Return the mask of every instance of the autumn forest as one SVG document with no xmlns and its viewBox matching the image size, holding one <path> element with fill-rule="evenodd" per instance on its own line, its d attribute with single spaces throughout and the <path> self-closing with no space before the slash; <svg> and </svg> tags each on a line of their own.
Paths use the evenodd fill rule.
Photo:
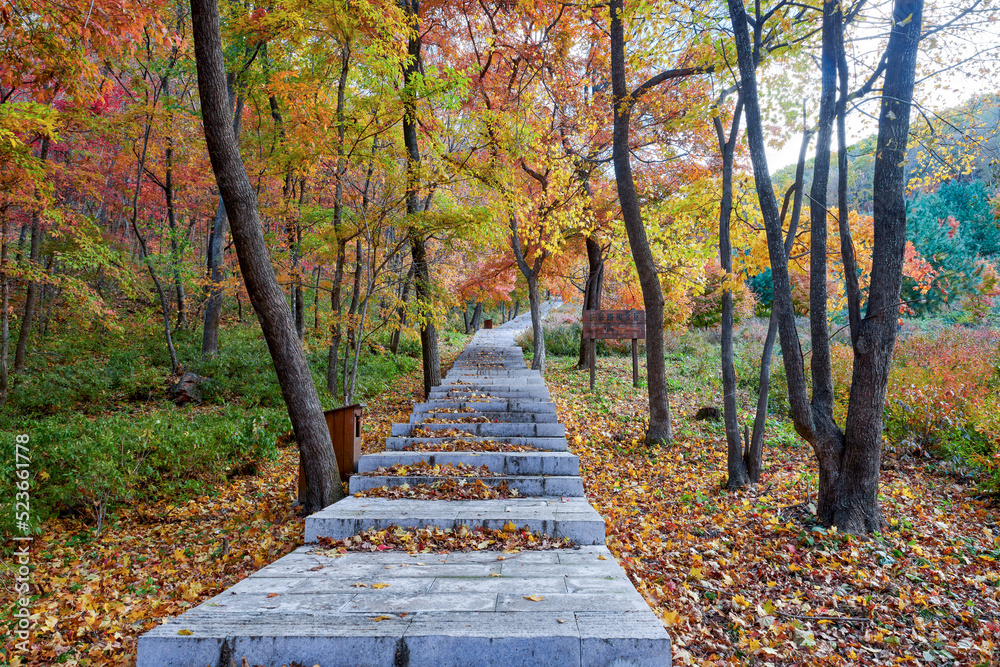
<svg viewBox="0 0 1000 667">
<path fill-rule="evenodd" d="M 674 664 L 995 664 L 1000 652 L 1000 112 L 997 7 L 992 0 L 553 1 L 549 0 L 0 0 L 0 434 L 4 589 L 17 591 L 16 549 L 31 541 L 30 587 L 3 600 L 5 665 L 134 665 L 137 637 L 303 545 L 304 518 L 348 496 L 322 411 L 364 403 L 363 453 L 377 452 L 416 405 L 428 400 L 476 332 L 519 321 L 516 342 L 551 394 L 589 501 L 605 520 L 609 550 L 669 633 Z M 644 310 L 636 363 L 628 339 L 587 343 L 584 311 Z M 30 608 L 30 639 L 17 640 L 18 610 Z M 408 497 L 455 498 L 446 483 Z M 476 549 L 427 539 L 427 553 Z M 365 538 L 378 550 L 399 548 L 391 534 Z M 503 553 L 539 548 L 529 536 Z M 486 486 L 461 498 L 494 498 Z"/>
</svg>

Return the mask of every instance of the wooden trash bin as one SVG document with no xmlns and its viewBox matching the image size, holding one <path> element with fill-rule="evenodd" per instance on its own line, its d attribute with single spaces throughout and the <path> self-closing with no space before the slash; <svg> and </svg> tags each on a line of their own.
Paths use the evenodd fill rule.
<svg viewBox="0 0 1000 667">
<path fill-rule="evenodd" d="M 358 471 L 358 464 L 363 441 L 361 433 L 362 425 L 362 416 L 364 404 L 356 404 L 340 408 L 324 411 L 342 481 L 347 481 L 352 474 Z"/>
<path fill-rule="evenodd" d="M 485 319 L 483 324 L 483 328 L 486 329 L 493 329 L 493 319 Z"/>
<path fill-rule="evenodd" d="M 363 440 L 361 432 L 364 404 L 355 404 L 325 411 L 324 414 L 330 434 L 341 482 L 347 482 L 350 476 L 358 471 L 358 466 Z M 300 456 L 298 493 L 300 501 L 304 500 L 306 488 L 304 472 Z"/>
</svg>

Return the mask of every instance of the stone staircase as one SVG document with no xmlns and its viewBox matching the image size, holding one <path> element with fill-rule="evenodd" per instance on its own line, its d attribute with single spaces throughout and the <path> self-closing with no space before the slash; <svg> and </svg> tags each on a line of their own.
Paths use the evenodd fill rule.
<svg viewBox="0 0 1000 667">
<path fill-rule="evenodd" d="M 485 468 L 493 475 L 470 477 L 492 487 L 503 483 L 523 496 L 499 500 L 422 500 L 351 496 L 307 518 L 304 539 L 312 544 L 322 536 L 340 540 L 370 528 L 477 527 L 500 529 L 509 524 L 576 542 L 577 548 L 502 554 L 496 551 L 410 555 L 399 552 L 353 552 L 329 558 L 309 543 L 207 602 L 145 634 L 139 641 L 138 666 L 216 667 L 231 656 L 238 665 L 244 656 L 251 665 L 401 666 L 657 666 L 670 665 L 670 642 L 665 630 L 604 545 L 605 522 L 584 497 L 577 456 L 569 454 L 564 431 L 540 374 L 527 368 L 513 336 L 524 327 L 523 317 L 499 329 L 479 332 L 425 403 L 416 404 L 408 423 L 394 425 L 384 453 L 362 456 L 359 469 L 364 474 L 398 464 L 462 464 Z M 366 474 L 351 477 L 350 493 L 384 486 L 434 484 L 444 476 Z M 442 444 L 497 442 L 530 447 L 530 451 L 436 451 Z"/>
</svg>

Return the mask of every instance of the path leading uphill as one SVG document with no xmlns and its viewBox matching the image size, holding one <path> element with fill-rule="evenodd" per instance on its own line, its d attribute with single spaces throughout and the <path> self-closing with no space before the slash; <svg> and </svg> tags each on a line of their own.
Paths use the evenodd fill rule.
<svg viewBox="0 0 1000 667">
<path fill-rule="evenodd" d="M 138 666 L 230 667 L 227 659 L 257 665 L 429 667 L 546 665 L 582 667 L 669 666 L 671 645 L 665 630 L 604 545 L 605 522 L 585 499 L 576 456 L 569 453 L 564 431 L 541 375 L 527 368 L 514 336 L 526 326 L 522 317 L 497 329 L 479 331 L 426 402 L 415 405 L 408 424 L 395 424 L 384 453 L 362 456 L 359 471 L 372 472 L 381 467 L 415 463 L 484 465 L 498 477 L 478 478 L 490 486 L 504 483 L 526 497 L 497 500 L 426 500 L 349 497 L 306 518 L 305 545 L 216 597 L 147 633 L 138 642 Z M 315 552 L 319 537 L 342 539 L 371 528 L 440 526 L 501 529 L 507 524 L 575 541 L 577 548 L 502 554 L 494 550 L 413 556 L 397 551 L 353 552 L 332 558 Z M 462 430 L 461 441 L 499 441 L 533 447 L 528 452 L 421 451 L 422 444 L 452 441 L 455 436 L 433 437 L 435 431 Z M 380 486 L 432 484 L 441 477 L 352 476 L 351 493 Z"/>
</svg>

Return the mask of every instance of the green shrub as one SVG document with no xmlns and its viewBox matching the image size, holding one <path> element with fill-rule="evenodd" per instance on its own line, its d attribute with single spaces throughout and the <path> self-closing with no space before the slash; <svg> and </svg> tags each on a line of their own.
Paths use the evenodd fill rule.
<svg viewBox="0 0 1000 667">
<path fill-rule="evenodd" d="M 165 494 L 203 492 L 230 470 L 245 464 L 274 459 L 277 454 L 277 437 L 288 430 L 288 421 L 283 411 L 247 411 L 237 408 L 197 412 L 169 405 L 149 412 L 123 412 L 93 418 L 78 412 L 37 420 L 28 429 L 22 423 L 17 430 L 2 432 L 4 466 L 14 459 L 14 433 L 27 433 L 30 437 L 32 484 L 32 516 L 37 521 L 42 521 L 56 513 L 78 513 L 98 522 L 117 505 L 136 500 L 152 500 Z M 9 485 L 11 476 L 5 471 L 3 485 Z M 4 489 L 4 498 L 12 497 L 12 489 Z M 8 511 L 4 516 L 8 522 L 11 515 Z"/>
<path fill-rule="evenodd" d="M 577 322 L 573 323 L 544 324 L 544 338 L 546 355 L 559 356 L 579 357 L 580 341 L 582 333 L 582 324 Z M 624 356 L 631 355 L 631 340 L 597 340 L 596 345 L 597 356 Z M 533 329 L 528 329 L 516 337 L 516 342 L 527 355 L 531 355 L 533 343 Z M 643 341 L 639 341 L 639 349 L 644 352 L 645 347 Z"/>
</svg>

